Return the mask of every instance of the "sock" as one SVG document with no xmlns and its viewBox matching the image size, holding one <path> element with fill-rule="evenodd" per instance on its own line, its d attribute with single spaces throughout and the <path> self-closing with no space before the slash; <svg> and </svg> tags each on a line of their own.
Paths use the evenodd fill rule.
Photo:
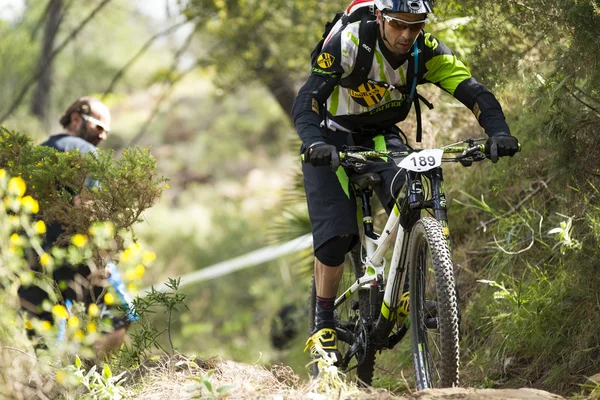
<svg viewBox="0 0 600 400">
<path fill-rule="evenodd" d="M 316 329 L 319 330 L 325 328 L 335 328 L 334 315 L 334 307 L 335 297 L 331 298 L 324 298 L 317 296 L 316 299 Z"/>
</svg>

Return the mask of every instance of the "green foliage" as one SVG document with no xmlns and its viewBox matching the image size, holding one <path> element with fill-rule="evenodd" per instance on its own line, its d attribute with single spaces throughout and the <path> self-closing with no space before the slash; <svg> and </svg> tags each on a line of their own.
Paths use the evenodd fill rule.
<svg viewBox="0 0 600 400">
<path fill-rule="evenodd" d="M 154 349 L 159 349 L 167 354 L 173 354 L 175 351 L 171 337 L 172 333 L 172 324 L 173 313 L 179 313 L 178 309 L 184 302 L 186 295 L 179 292 L 180 279 L 169 279 L 166 285 L 170 291 L 161 292 L 152 287 L 150 292 L 143 297 L 138 297 L 134 300 L 133 307 L 139 319 L 133 328 L 128 332 L 131 339 L 131 345 L 125 345 L 121 351 L 119 363 L 123 366 L 127 367 L 138 366 L 144 359 L 148 358 Z M 161 308 L 167 313 L 168 317 L 167 327 L 164 329 L 157 329 L 151 317 Z M 158 340 L 166 331 L 171 348 L 170 351 L 165 350 Z"/>
<path fill-rule="evenodd" d="M 90 153 L 81 155 L 78 151 L 62 153 L 45 146 L 33 146 L 30 139 L 25 135 L 0 127 L 0 168 L 4 168 L 12 175 L 22 177 L 27 184 L 29 193 L 40 202 L 40 218 L 47 223 L 59 222 L 63 224 L 63 233 L 58 243 L 65 243 L 68 238 L 78 232 L 87 232 L 94 222 L 103 221 L 111 221 L 117 232 L 131 228 L 133 224 L 140 221 L 142 212 L 150 207 L 162 193 L 164 183 L 166 179 L 158 174 L 155 160 L 148 151 L 137 148 L 124 151 L 121 159 L 115 161 L 112 152 L 99 152 L 97 156 Z"/>
<path fill-rule="evenodd" d="M 228 397 L 228 391 L 232 389 L 233 385 L 223 385 L 216 388 L 211 381 L 211 378 L 215 371 L 216 370 L 211 370 L 203 373 L 198 377 L 191 377 L 187 379 L 197 382 L 201 384 L 193 390 L 198 390 L 200 393 L 192 397 L 198 399 L 205 399 L 216 400 Z"/>
<path fill-rule="evenodd" d="M 105 364 L 102 369 L 102 372 L 97 371 L 97 365 L 94 365 L 86 372 L 79 357 L 76 355 L 75 363 L 60 371 L 57 375 L 57 380 L 63 381 L 75 381 L 76 385 L 84 388 L 86 392 L 76 394 L 76 399 L 93 400 L 119 400 L 127 397 L 128 391 L 123 388 L 126 378 L 122 377 L 127 373 L 125 371 L 114 377 L 109 366 Z M 67 398 L 72 398 L 68 395 Z"/>
</svg>

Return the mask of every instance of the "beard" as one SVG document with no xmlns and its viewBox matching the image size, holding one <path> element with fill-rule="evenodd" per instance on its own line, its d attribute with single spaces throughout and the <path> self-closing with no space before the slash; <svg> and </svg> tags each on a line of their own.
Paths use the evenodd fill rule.
<svg viewBox="0 0 600 400">
<path fill-rule="evenodd" d="M 92 130 L 87 127 L 87 123 L 83 120 L 82 122 L 79 129 L 77 133 L 77 136 L 96 146 L 97 146 L 100 141 L 100 139 Z"/>
</svg>

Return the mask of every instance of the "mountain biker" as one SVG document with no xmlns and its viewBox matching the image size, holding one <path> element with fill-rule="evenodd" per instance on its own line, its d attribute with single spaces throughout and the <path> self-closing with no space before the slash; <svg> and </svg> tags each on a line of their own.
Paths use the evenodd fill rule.
<svg viewBox="0 0 600 400">
<path fill-rule="evenodd" d="M 496 162 L 500 156 L 512 156 L 518 151 L 518 140 L 511 135 L 501 107 L 494 95 L 472 77 L 469 71 L 450 49 L 423 28 L 432 9 L 429 0 L 375 0 L 376 22 L 360 21 L 348 24 L 325 43 L 308 79 L 299 92 L 293 106 L 294 123 L 302 142 L 301 152 L 312 166 L 305 164 L 302 168 L 313 237 L 316 298 L 316 329 L 308 339 L 306 348 L 315 356 L 317 346 L 341 360 L 337 347 L 333 305 L 342 274 L 345 254 L 357 243 L 359 233 L 356 217 L 356 203 L 348 184 L 348 174 L 353 173 L 339 168 L 338 153 L 344 145 L 355 145 L 377 150 L 403 151 L 407 149 L 395 124 L 405 119 L 412 105 L 414 96 L 410 86 L 432 83 L 449 93 L 471 110 L 488 136 L 487 143 L 492 161 Z M 368 76 L 371 80 L 389 83 L 401 90 L 389 90 L 370 81 L 355 87 L 344 87 L 342 79 L 348 76 L 357 63 L 359 26 L 364 23 L 372 23 L 377 35 L 372 64 Z M 398 168 L 394 163 L 381 162 L 374 166 L 370 165 L 362 172 L 374 172 L 380 175 L 383 183 L 374 189 L 388 215 L 394 204 L 390 186 Z M 401 174 L 394 182 L 393 193 L 398 192 L 404 182 Z M 331 166 L 331 168 L 312 168 L 317 166 Z M 418 68 L 415 74 L 415 58 Z"/>
<path fill-rule="evenodd" d="M 111 116 L 108 107 L 98 99 L 91 97 L 81 97 L 69 106 L 62 115 L 59 121 L 63 128 L 63 132 L 52 136 L 40 145 L 50 147 L 60 152 L 78 150 L 82 153 L 97 153 L 96 147 L 101 141 L 106 139 L 110 130 Z M 113 313 L 103 301 L 102 294 L 106 286 L 104 276 L 96 276 L 85 263 L 78 265 L 63 265 L 52 272 L 52 277 L 61 289 L 61 294 L 64 301 L 81 301 L 85 303 L 86 307 L 95 302 L 99 308 L 99 315 L 108 317 L 112 325 L 112 330 L 94 345 L 99 356 L 109 349 L 119 347 L 123 341 L 129 322 L 127 317 L 113 317 Z M 49 298 L 48 292 L 39 287 L 32 285 L 19 287 L 19 294 L 21 301 L 21 308 L 29 314 L 43 320 L 52 321 L 52 315 L 41 307 L 42 303 Z M 63 224 L 59 222 L 47 223 L 47 230 L 41 247 L 48 253 L 53 246 L 64 246 L 59 242 L 59 238 L 63 231 Z M 39 260 L 29 260 L 33 270 L 40 270 Z M 73 205 L 77 207 L 82 205 L 79 196 L 75 195 Z M 89 179 L 86 184 L 90 185 L 97 184 Z"/>
</svg>

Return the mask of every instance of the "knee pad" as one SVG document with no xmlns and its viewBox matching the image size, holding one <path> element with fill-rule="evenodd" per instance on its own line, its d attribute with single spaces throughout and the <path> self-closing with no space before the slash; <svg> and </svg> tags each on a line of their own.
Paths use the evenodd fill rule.
<svg viewBox="0 0 600 400">
<path fill-rule="evenodd" d="M 343 264 L 346 252 L 350 251 L 355 241 L 355 235 L 345 235 L 343 236 L 337 236 L 327 241 L 315 250 L 314 254 L 319 261 L 327 266 L 336 267 Z"/>
</svg>

